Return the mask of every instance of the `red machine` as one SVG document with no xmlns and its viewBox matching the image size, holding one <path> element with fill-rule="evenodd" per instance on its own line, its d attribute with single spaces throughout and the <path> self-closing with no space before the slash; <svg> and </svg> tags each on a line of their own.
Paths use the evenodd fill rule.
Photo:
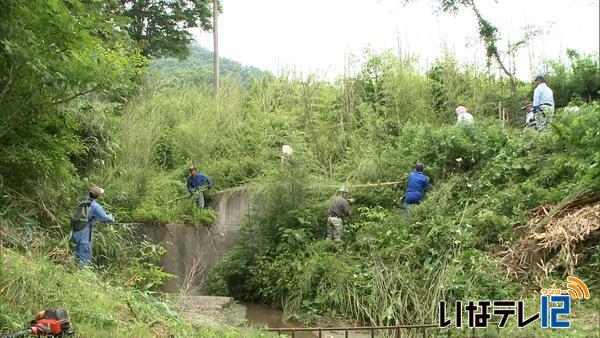
<svg viewBox="0 0 600 338">
<path fill-rule="evenodd" d="M 12 338 L 27 335 L 49 336 L 60 337 L 64 335 L 73 333 L 66 309 L 49 309 L 40 312 L 36 315 L 34 320 L 30 324 L 31 326 L 14 333 L 3 335 L 0 338 Z"/>
</svg>

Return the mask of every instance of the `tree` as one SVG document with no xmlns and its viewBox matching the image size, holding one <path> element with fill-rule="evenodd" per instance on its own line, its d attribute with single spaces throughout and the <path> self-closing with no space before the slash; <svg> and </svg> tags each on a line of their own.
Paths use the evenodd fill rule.
<svg viewBox="0 0 600 338">
<path fill-rule="evenodd" d="M 92 2 L 49 0 L 38 0 L 28 1 L 8 0 L 0 3 L 0 37 L 0 104 L 3 118 L 0 124 L 0 140 L 16 128 L 29 122 L 39 116 L 51 112 L 74 99 L 95 91 L 108 90 L 130 84 L 135 75 L 134 65 L 144 61 L 137 53 L 126 47 L 130 40 L 126 33 L 120 31 L 112 24 L 112 20 L 97 2 Z"/>
<path fill-rule="evenodd" d="M 491 22 L 485 19 L 476 5 L 474 0 L 439 0 L 439 4 L 442 11 L 449 13 L 456 13 L 462 7 L 472 10 L 477 19 L 479 31 L 479 37 L 485 47 L 488 61 L 493 60 L 497 63 L 501 70 L 508 76 L 511 88 L 512 96 L 512 103 L 514 109 L 518 104 L 518 95 L 517 84 L 515 76 L 515 69 L 512 69 L 503 62 L 502 58 L 497 46 L 498 39 L 498 28 L 494 26 Z M 532 26 L 528 26 L 523 37 L 515 43 L 509 45 L 507 53 L 513 57 L 517 50 L 527 45 L 531 38 L 541 33 L 540 30 Z M 411 0 L 405 0 L 406 4 Z"/>
<path fill-rule="evenodd" d="M 566 63 L 558 61 L 549 61 L 551 70 L 547 77 L 547 81 L 554 92 L 554 99 L 556 106 L 560 107 L 568 105 L 571 101 L 578 97 L 580 101 L 592 102 L 600 97 L 600 69 L 597 53 L 583 56 L 574 50 L 568 48 L 567 53 L 570 62 Z"/>
<path fill-rule="evenodd" d="M 98 1 L 58 0 L 2 0 L 0 4 L 0 119 L 0 176 L 4 179 L 0 186 L 22 190 L 44 189 L 47 182 L 58 184 L 70 181 L 73 168 L 68 158 L 81 150 L 82 146 L 75 133 L 77 122 L 67 108 L 68 104 L 89 95 L 116 97 L 135 86 L 134 79 L 140 76 L 140 66 L 145 60 L 130 46 L 132 42 L 126 33 L 114 24 L 118 19 L 106 10 L 103 3 Z"/>
<path fill-rule="evenodd" d="M 130 36 L 136 41 L 139 49 L 144 56 L 155 58 L 166 56 L 177 57 L 181 59 L 187 58 L 189 51 L 188 45 L 193 39 L 191 35 L 187 29 L 197 27 L 207 31 L 212 28 L 211 20 L 212 14 L 212 0 L 118 0 L 121 7 L 117 9 L 124 16 L 131 20 L 125 27 Z"/>
<path fill-rule="evenodd" d="M 574 93 L 584 99 L 591 103 L 593 99 L 598 99 L 600 92 L 600 71 L 598 54 L 594 54 L 582 57 L 581 55 L 574 50 L 568 48 L 567 53 L 572 66 L 572 84 Z"/>
</svg>

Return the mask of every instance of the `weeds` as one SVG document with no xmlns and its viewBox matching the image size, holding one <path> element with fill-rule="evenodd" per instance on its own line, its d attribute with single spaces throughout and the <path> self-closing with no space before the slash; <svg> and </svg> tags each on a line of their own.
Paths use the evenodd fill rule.
<svg viewBox="0 0 600 338">
<path fill-rule="evenodd" d="M 516 239 L 515 227 L 526 222 L 526 211 L 542 203 L 560 203 L 566 196 L 582 192 L 598 194 L 598 104 L 586 104 L 576 116 L 559 110 L 550 132 L 526 134 L 498 126 L 496 104 L 513 102 L 507 82 L 472 67 L 463 67 L 449 56 L 435 64 L 423 77 L 410 59 L 399 60 L 389 55 L 369 55 L 357 75 L 344 78 L 332 85 L 312 76 L 304 79 L 292 74 L 277 77 L 265 74 L 244 84 L 232 78 L 225 78 L 218 96 L 204 83 L 148 86 L 120 112 L 80 107 L 74 117 L 64 112 L 24 127 L 40 137 L 4 149 L 0 170 L 7 177 L 0 179 L 3 253 L 42 274 L 71 272 L 66 262 L 68 209 L 77 193 L 98 182 L 107 189 L 105 205 L 121 221 L 209 225 L 215 222 L 215 213 L 209 210 L 198 210 L 186 196 L 187 169 L 192 164 L 212 178 L 216 191 L 247 184 L 259 206 L 242 231 L 240 243 L 214 272 L 206 285 L 213 292 L 286 307 L 286 313 L 299 313 L 310 320 L 323 314 L 360 319 L 373 324 L 431 322 L 436 301 L 482 297 L 497 299 L 518 295 L 518 290 L 489 253 Z M 149 296 L 166 276 L 150 265 L 159 257 L 160 249 L 147 243 L 131 246 L 131 228 L 101 227 L 96 240 L 98 275 L 88 272 L 49 282 L 100 286 L 115 293 L 104 299 L 95 287 L 93 300 L 78 287 L 76 297 L 94 306 L 85 307 L 69 297 L 68 303 L 87 326 L 82 332 L 92 337 L 105 329 L 116 335 L 143 335 L 143 324 L 155 315 L 161 320 L 151 323 L 153 335 L 188 334 L 187 325 L 179 326 L 166 305 Z M 373 187 L 351 191 L 357 201 L 342 244 L 323 242 L 327 202 L 334 189 L 330 185 L 404 180 L 416 162 L 424 162 L 433 185 L 424 202 L 405 214 L 401 206 L 404 185 Z M 38 293 L 30 282 L 45 283 L 14 263 L 1 288 L 16 300 L 2 309 L 4 328 L 26 318 L 26 312 L 56 301 Z M 454 106 L 465 103 L 476 115 L 474 128 L 455 127 Z M 45 261 L 38 266 L 10 250 L 28 250 L 35 259 L 44 254 L 66 266 L 50 267 Z M 281 166 L 279 150 L 284 143 L 294 147 L 294 162 L 288 166 Z M 116 116 L 78 121 L 90 109 L 96 113 Z M 119 289 L 101 281 L 106 278 L 142 293 Z M 188 271 L 190 286 L 199 267 L 196 261 Z M 31 290 L 41 300 L 28 300 L 23 290 Z M 31 162 L 36 179 L 30 181 L 27 169 Z M 519 84 L 522 97 L 530 89 L 527 84 Z M 38 236 L 38 227 L 55 230 Z M 515 111 L 511 126 L 521 126 Z M 77 170 L 90 177 L 75 180 Z M 121 321 L 135 323 L 127 330 Z M 207 192 L 209 202 L 215 191 Z"/>
<path fill-rule="evenodd" d="M 194 295 L 201 289 L 204 282 L 205 271 L 206 269 L 206 264 L 199 259 L 192 257 L 186 265 L 186 272 L 180 290 L 181 295 L 184 297 Z M 198 255 L 201 257 L 204 255 L 202 253 Z"/>
<path fill-rule="evenodd" d="M 401 128 L 392 146 L 374 143 L 363 146 L 381 150 L 368 152 L 370 157 L 351 156 L 332 173 L 339 181 L 347 177 L 359 182 L 367 182 L 373 177 L 400 181 L 416 161 L 423 161 L 433 184 L 423 203 L 410 209 L 407 216 L 401 208 L 402 187 L 358 188 L 351 192 L 356 200 L 353 216 L 347 223 L 343 244 L 325 243 L 323 230 L 328 197 L 334 190 L 314 189 L 310 182 L 323 182 L 309 164 L 286 168 L 275 168 L 258 180 L 257 199 L 261 206 L 256 215 L 251 216 L 241 242 L 213 273 L 208 282 L 208 288 L 244 299 L 267 302 L 276 306 L 283 306 L 288 316 L 299 316 L 310 323 L 323 314 L 358 319 L 375 325 L 429 323 L 435 322 L 436 306 L 441 298 L 451 302 L 458 299 L 506 299 L 517 297 L 532 280 L 518 284 L 507 276 L 500 263 L 490 252 L 495 252 L 516 240 L 515 228 L 527 221 L 527 210 L 543 203 L 555 203 L 592 190 L 598 177 L 593 175 L 597 165 L 591 145 L 595 138 L 585 137 L 575 140 L 571 135 L 598 132 L 594 123 L 579 124 L 597 114 L 598 106 L 592 105 L 582 109 L 582 115 L 573 119 L 557 118 L 551 135 L 524 135 L 484 122 L 471 129 L 439 126 L 432 124 L 406 125 Z M 557 146 L 564 149 L 574 147 L 572 152 L 557 151 Z M 583 268 L 591 266 L 589 254 Z"/>
</svg>

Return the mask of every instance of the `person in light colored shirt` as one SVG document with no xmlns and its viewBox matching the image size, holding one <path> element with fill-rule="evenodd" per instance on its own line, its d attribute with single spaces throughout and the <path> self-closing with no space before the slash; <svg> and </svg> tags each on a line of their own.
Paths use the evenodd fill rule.
<svg viewBox="0 0 600 338">
<path fill-rule="evenodd" d="M 457 116 L 457 124 L 473 124 L 474 120 L 472 114 L 468 113 L 467 108 L 463 106 L 460 106 L 455 109 Z"/>
<path fill-rule="evenodd" d="M 110 214 L 106 214 L 106 213 L 97 201 L 101 197 L 104 192 L 104 189 L 97 187 L 93 187 L 89 192 L 89 197 L 88 201 L 90 208 L 88 215 L 88 222 L 84 228 L 80 230 L 73 230 L 71 240 L 75 245 L 74 252 L 75 260 L 84 267 L 89 264 L 92 258 L 92 235 L 95 224 L 99 222 L 106 223 L 114 223 L 115 221 L 114 217 Z"/>
<path fill-rule="evenodd" d="M 548 124 L 554 113 L 554 104 L 553 91 L 546 85 L 544 76 L 538 74 L 534 81 L 536 87 L 533 94 L 532 110 L 535 116 L 536 128 L 539 131 L 543 131 L 548 129 Z"/>
<path fill-rule="evenodd" d="M 536 124 L 535 121 L 535 117 L 533 111 L 533 107 L 531 102 L 527 102 L 521 109 L 525 111 L 526 114 L 525 119 L 526 119 L 525 123 L 526 129 L 534 129 Z"/>
<path fill-rule="evenodd" d="M 287 144 L 286 144 L 282 146 L 282 151 L 281 162 L 288 165 L 292 163 L 292 159 L 293 151 L 291 146 Z"/>
</svg>

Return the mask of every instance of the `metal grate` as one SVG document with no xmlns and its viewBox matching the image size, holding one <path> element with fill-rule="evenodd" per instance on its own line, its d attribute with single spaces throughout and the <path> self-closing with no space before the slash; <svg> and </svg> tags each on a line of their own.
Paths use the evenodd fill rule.
<svg viewBox="0 0 600 338">
<path fill-rule="evenodd" d="M 307 327 L 297 328 L 270 328 L 266 331 L 272 332 L 276 332 L 280 335 L 284 333 L 290 333 L 291 337 L 295 338 L 295 332 L 317 332 L 319 338 L 323 338 L 324 332 L 333 331 L 344 331 L 346 338 L 348 338 L 349 331 L 369 331 L 372 338 L 375 337 L 376 332 L 383 331 L 394 333 L 396 338 L 400 338 L 403 330 L 417 330 L 421 332 L 423 337 L 427 337 L 427 330 L 433 328 L 439 328 L 438 324 L 425 324 L 423 325 L 410 325 L 388 326 L 378 326 L 356 327 L 315 327 L 311 328 Z"/>
</svg>

